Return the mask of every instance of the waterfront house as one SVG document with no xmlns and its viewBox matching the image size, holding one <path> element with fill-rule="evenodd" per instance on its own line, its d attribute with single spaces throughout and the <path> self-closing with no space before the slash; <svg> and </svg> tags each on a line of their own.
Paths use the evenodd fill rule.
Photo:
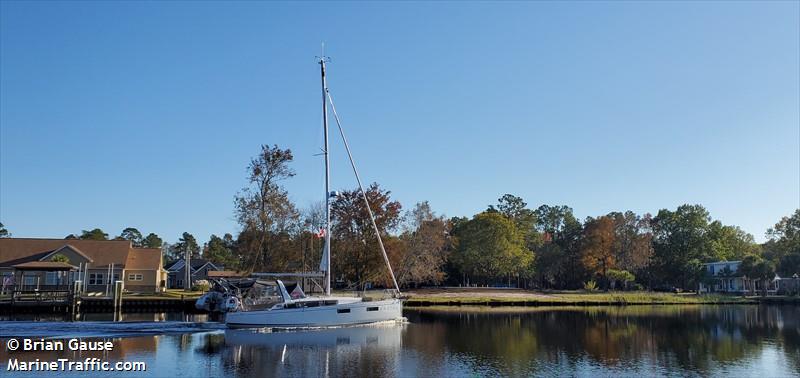
<svg viewBox="0 0 800 378">
<path fill-rule="evenodd" d="M 186 266 L 185 258 L 181 258 L 169 264 L 165 268 L 168 273 L 167 283 L 167 287 L 171 289 L 185 288 Z M 190 260 L 191 268 L 191 278 L 192 282 L 187 285 L 191 288 L 192 283 L 201 280 L 207 280 L 209 277 L 209 272 L 216 271 L 224 271 L 223 267 L 215 264 L 207 260 L 191 258 Z"/>
<path fill-rule="evenodd" d="M 704 264 L 707 274 L 711 279 L 710 282 L 700 282 L 699 288 L 700 292 L 736 293 L 740 294 L 748 292 L 761 292 L 766 284 L 767 292 L 772 293 L 776 292 L 776 280 L 770 280 L 766 282 L 750 279 L 738 271 L 742 261 L 719 261 Z"/>
<path fill-rule="evenodd" d="M 800 276 L 796 273 L 789 277 L 776 277 L 775 281 L 776 285 L 777 293 L 783 295 L 795 295 L 800 294 Z"/>
<path fill-rule="evenodd" d="M 6 290 L 10 286 L 20 290 L 40 290 L 69 289 L 76 280 L 85 281 L 87 292 L 108 292 L 115 281 L 123 281 L 124 291 L 133 292 L 152 293 L 160 290 L 166 279 L 166 272 L 162 267 L 162 251 L 158 248 L 135 248 L 129 240 L 103 240 L 16 238 L 0 238 L 0 283 L 5 284 Z"/>
</svg>

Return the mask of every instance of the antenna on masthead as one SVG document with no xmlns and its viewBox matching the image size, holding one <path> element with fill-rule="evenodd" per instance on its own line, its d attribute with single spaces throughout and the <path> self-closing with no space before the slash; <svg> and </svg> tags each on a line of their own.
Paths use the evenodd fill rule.
<svg viewBox="0 0 800 378">
<path fill-rule="evenodd" d="M 321 64 L 327 63 L 331 62 L 331 58 L 327 56 L 326 56 L 324 51 L 325 47 L 324 42 L 322 42 L 321 47 L 321 55 L 314 57 L 316 58 L 318 63 Z"/>
</svg>

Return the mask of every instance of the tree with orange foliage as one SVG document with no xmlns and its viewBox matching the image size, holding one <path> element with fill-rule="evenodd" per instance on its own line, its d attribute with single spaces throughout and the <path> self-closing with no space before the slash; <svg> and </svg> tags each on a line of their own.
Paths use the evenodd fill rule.
<svg viewBox="0 0 800 378">
<path fill-rule="evenodd" d="M 607 276 L 609 270 L 615 268 L 614 247 L 615 241 L 614 222 L 612 218 L 606 216 L 602 216 L 597 218 L 588 218 L 585 224 L 583 241 L 581 249 L 582 255 L 582 262 L 585 269 L 595 275 L 600 277 L 604 289 L 608 290 L 608 280 Z"/>
<path fill-rule="evenodd" d="M 385 283 L 384 277 L 388 277 L 388 271 L 385 267 L 371 221 L 359 189 L 341 191 L 336 197 L 331 205 L 332 231 L 332 270 L 337 278 L 343 278 L 353 287 L 363 287 L 368 283 Z M 390 258 L 401 253 L 395 240 L 389 241 L 390 233 L 400 225 L 402 205 L 390 198 L 391 191 L 381 189 L 376 182 L 366 188 L 366 195 L 378 229 L 384 239 L 387 252 Z"/>
</svg>

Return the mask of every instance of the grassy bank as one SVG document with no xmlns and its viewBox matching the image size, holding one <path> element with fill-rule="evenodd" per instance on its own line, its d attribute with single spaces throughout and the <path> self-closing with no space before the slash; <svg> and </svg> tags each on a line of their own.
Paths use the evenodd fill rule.
<svg viewBox="0 0 800 378">
<path fill-rule="evenodd" d="M 648 292 L 536 292 L 520 290 L 462 289 L 430 289 L 407 292 L 405 305 L 409 307 L 436 306 L 473 306 L 477 305 L 500 306 L 566 306 L 629 305 L 677 304 L 752 304 L 759 303 L 758 299 L 738 296 L 727 296 L 714 294 L 708 295 L 698 295 L 690 293 L 680 294 Z"/>
</svg>

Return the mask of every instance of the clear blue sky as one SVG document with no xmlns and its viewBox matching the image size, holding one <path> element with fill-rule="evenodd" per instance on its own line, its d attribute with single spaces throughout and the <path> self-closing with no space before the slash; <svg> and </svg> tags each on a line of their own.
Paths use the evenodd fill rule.
<svg viewBox="0 0 800 378">
<path fill-rule="evenodd" d="M 800 206 L 800 8 L 797 2 L 707 2 L 437 3 L 17 2 L 0 2 L 0 220 L 18 237 L 60 237 L 98 226 L 115 236 L 127 225 L 158 234 L 171 243 L 187 230 L 203 241 L 211 234 L 236 233 L 232 197 L 246 182 L 246 164 L 264 143 L 293 149 L 297 175 L 285 185 L 300 208 L 322 197 L 321 129 L 318 66 L 314 61 L 323 40 L 333 61 L 329 66 L 330 84 L 365 181 L 378 182 L 408 209 L 417 201 L 428 200 L 436 211 L 451 216 L 472 216 L 507 192 L 519 195 L 531 205 L 568 204 L 580 218 L 621 210 L 653 213 L 685 203 L 702 203 L 724 224 L 736 224 L 762 241 L 765 229 Z M 352 188 L 356 185 L 338 142 L 333 150 L 334 188 Z"/>
</svg>

